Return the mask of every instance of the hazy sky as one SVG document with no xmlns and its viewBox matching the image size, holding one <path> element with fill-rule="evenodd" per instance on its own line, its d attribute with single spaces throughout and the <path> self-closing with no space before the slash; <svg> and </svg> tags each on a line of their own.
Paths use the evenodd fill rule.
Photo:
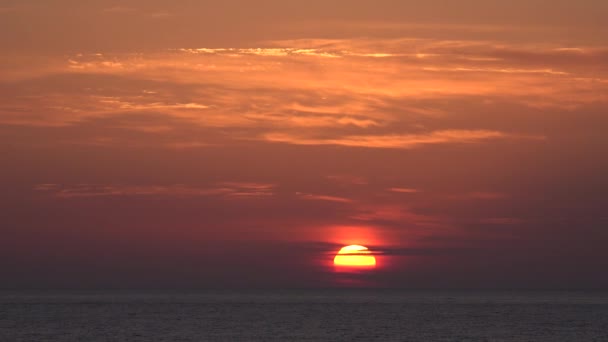
<svg viewBox="0 0 608 342">
<path fill-rule="evenodd" d="M 238 1 L 0 1 L 0 279 L 2 288 L 153 288 L 370 286 L 422 288 L 431 287 L 606 288 L 608 260 L 608 157 L 608 1 L 358 1 Z M 359 274 L 336 273 L 330 261 L 337 250 L 348 244 L 363 244 L 377 253 L 378 268 Z"/>
</svg>

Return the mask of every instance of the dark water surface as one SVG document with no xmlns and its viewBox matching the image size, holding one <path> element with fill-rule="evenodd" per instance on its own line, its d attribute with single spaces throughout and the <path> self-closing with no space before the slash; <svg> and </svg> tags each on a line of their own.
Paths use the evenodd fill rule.
<svg viewBox="0 0 608 342">
<path fill-rule="evenodd" d="M 298 341 L 608 341 L 608 292 L 543 292 L 403 291 L 367 290 L 363 291 L 311 290 L 304 291 L 210 292 L 192 294 L 82 293 L 44 294 L 0 293 L 0 341 Z"/>
</svg>

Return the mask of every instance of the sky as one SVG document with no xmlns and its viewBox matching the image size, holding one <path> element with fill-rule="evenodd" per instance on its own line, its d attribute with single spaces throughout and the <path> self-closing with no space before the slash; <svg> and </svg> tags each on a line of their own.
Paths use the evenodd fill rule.
<svg viewBox="0 0 608 342">
<path fill-rule="evenodd" d="M 604 289 L 608 287 L 608 179 L 608 135 L 608 2 L 602 0 L 424 1 L 363 0 L 253 1 L 66 1 L 0 1 L 0 289 L 80 289 L 323 288 L 327 287 Z M 342 272 L 331 264 L 336 251 L 349 244 L 365 245 L 377 257 L 376 269 Z"/>
</svg>

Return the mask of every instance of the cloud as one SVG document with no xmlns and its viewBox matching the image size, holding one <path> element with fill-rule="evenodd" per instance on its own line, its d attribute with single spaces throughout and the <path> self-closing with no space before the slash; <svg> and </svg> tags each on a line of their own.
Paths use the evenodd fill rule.
<svg viewBox="0 0 608 342">
<path fill-rule="evenodd" d="M 147 14 L 150 18 L 157 19 L 161 19 L 168 18 L 174 16 L 174 14 L 169 12 L 163 11 L 158 11 L 156 12 L 151 12 Z"/>
<path fill-rule="evenodd" d="M 520 218 L 508 217 L 500 217 L 498 218 L 485 218 L 479 219 L 479 223 L 483 224 L 500 225 L 515 225 L 524 223 L 525 221 Z"/>
<path fill-rule="evenodd" d="M 389 188 L 388 191 L 398 193 L 418 193 L 419 191 L 418 189 L 408 188 L 396 187 L 392 187 L 394 188 Z"/>
<path fill-rule="evenodd" d="M 102 12 L 107 13 L 130 13 L 135 12 L 138 10 L 137 9 L 132 7 L 118 6 L 112 6 L 114 7 L 109 7 L 102 10 Z"/>
<path fill-rule="evenodd" d="M 259 47 L 189 48 L 133 53 L 100 52 L 15 60 L 0 65 L 0 71 L 8 75 L 0 84 L 0 124 L 52 128 L 72 126 L 73 131 L 98 124 L 94 134 L 69 140 L 70 144 L 103 146 L 117 145 L 188 149 L 237 144 L 254 141 L 311 146 L 335 145 L 357 148 L 409 149 L 438 145 L 531 141 L 568 133 L 553 127 L 549 133 L 541 123 L 549 111 L 588 112 L 587 108 L 605 108 L 608 101 L 608 75 L 604 72 L 606 47 L 519 44 L 481 40 L 447 40 L 414 38 L 378 39 L 283 40 L 260 43 Z M 127 120 L 129 116 L 136 118 L 156 116 L 154 120 Z M 107 8 L 111 12 L 130 11 L 134 8 Z M 134 131 L 133 138 L 124 135 L 126 130 Z"/>
<path fill-rule="evenodd" d="M 365 203 L 358 206 L 350 217 L 352 219 L 366 222 L 380 226 L 393 227 L 397 227 L 400 229 L 423 227 L 430 228 L 449 227 L 450 223 L 445 218 L 417 213 L 413 211 L 410 207 L 393 203 L 377 204 L 371 203 Z"/>
<path fill-rule="evenodd" d="M 54 184 L 39 184 L 34 186 L 34 190 L 43 193 L 66 199 L 77 198 L 124 196 L 163 197 L 188 197 L 211 196 L 220 196 L 228 198 L 251 197 L 261 197 L 272 196 L 274 185 L 270 184 L 256 183 L 223 182 L 215 184 L 213 187 L 198 187 L 178 184 L 174 185 L 121 185 L 87 184 L 66 185 Z"/>
<path fill-rule="evenodd" d="M 308 200 L 325 201 L 343 203 L 352 203 L 355 202 L 351 199 L 343 197 L 326 195 L 312 194 L 300 193 L 296 193 L 297 197 L 301 199 Z"/>
<path fill-rule="evenodd" d="M 331 180 L 340 184 L 347 185 L 347 186 L 356 185 L 367 185 L 368 181 L 363 177 L 353 175 L 349 175 L 346 174 L 342 175 L 329 175 L 325 177 L 330 180 Z"/>
<path fill-rule="evenodd" d="M 376 255 L 399 256 L 459 256 L 482 255 L 488 251 L 481 247 L 438 247 L 416 248 L 396 248 L 389 246 L 376 246 L 371 253 Z"/>
<path fill-rule="evenodd" d="M 456 200 L 495 200 L 508 198 L 508 195 L 504 193 L 494 192 L 466 192 L 468 193 L 453 194 L 445 195 L 444 198 Z"/>
<path fill-rule="evenodd" d="M 102 10 L 102 13 L 106 14 L 125 15 L 131 15 L 136 14 L 145 17 L 153 19 L 162 19 L 167 18 L 173 16 L 173 14 L 169 12 L 165 11 L 154 11 L 142 10 L 134 7 L 118 6 L 112 6 L 114 7 L 109 7 Z"/>
<path fill-rule="evenodd" d="M 421 134 L 390 135 L 350 136 L 333 139 L 325 139 L 291 136 L 286 134 L 276 133 L 270 133 L 265 135 L 262 139 L 272 142 L 280 142 L 299 145 L 338 145 L 352 147 L 386 148 L 409 149 L 431 144 L 464 143 L 472 143 L 492 139 L 499 139 L 512 138 L 514 137 L 501 132 L 482 130 L 448 130 L 446 131 L 438 131 Z"/>
<path fill-rule="evenodd" d="M 6 6 L 0 6 L 0 14 L 14 14 L 18 12 L 30 11 L 38 8 L 39 6 L 31 4 L 16 4 L 18 5 Z"/>
</svg>

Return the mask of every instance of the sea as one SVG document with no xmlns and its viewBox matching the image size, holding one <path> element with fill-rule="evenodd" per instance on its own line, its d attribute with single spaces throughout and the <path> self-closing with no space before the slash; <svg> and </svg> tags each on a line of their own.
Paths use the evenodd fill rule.
<svg viewBox="0 0 608 342">
<path fill-rule="evenodd" d="M 202 291 L 186 293 L 118 291 L 110 292 L 0 292 L 0 342 L 32 341 L 287 341 L 585 341 L 608 341 L 608 292 L 562 291 L 424 291 L 402 290 L 329 290 Z"/>
</svg>

